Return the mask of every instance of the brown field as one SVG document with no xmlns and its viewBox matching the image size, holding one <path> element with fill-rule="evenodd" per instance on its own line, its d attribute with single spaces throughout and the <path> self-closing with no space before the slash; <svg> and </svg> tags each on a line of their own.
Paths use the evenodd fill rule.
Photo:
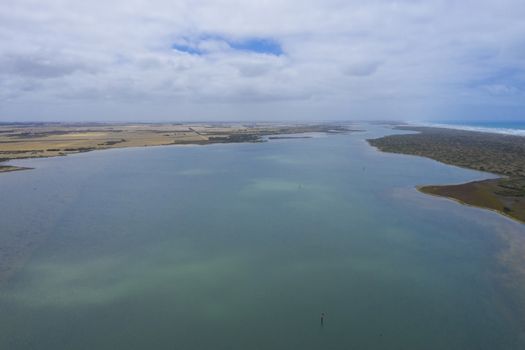
<svg viewBox="0 0 525 350">
<path fill-rule="evenodd" d="M 73 124 L 51 123 L 38 123 L 36 124 L 6 124 L 0 125 L 0 162 L 16 159 L 61 156 L 74 153 L 113 148 L 154 146 L 184 144 L 202 144 L 240 142 L 260 142 L 263 135 L 287 134 L 309 132 L 343 132 L 350 131 L 340 126 L 324 124 L 301 124 L 293 125 L 260 123 L 247 125 L 239 124 Z M 0 165 L 0 172 L 13 171 L 26 169 L 14 166 Z"/>
</svg>

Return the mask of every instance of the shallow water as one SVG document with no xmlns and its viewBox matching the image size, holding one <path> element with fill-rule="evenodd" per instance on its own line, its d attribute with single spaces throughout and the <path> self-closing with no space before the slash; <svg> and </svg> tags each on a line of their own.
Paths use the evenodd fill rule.
<svg viewBox="0 0 525 350">
<path fill-rule="evenodd" d="M 498 276 L 507 269 L 499 263 L 498 255 L 506 245 L 497 232 L 525 233 L 523 226 L 493 213 L 417 193 L 415 184 L 454 183 L 491 176 L 416 157 L 381 153 L 368 145 L 364 139 L 393 132 L 378 126 L 368 132 L 253 144 L 141 148 L 94 152 L 61 158 L 21 161 L 16 164 L 33 165 L 35 170 L 3 174 L 0 178 L 0 240 L 10 240 L 38 236 L 38 246 L 24 266 L 2 287 L 0 294 L 0 349 L 432 349 L 521 349 L 525 345 L 507 293 Z M 320 312 L 326 313 L 324 327 L 320 325 Z"/>
</svg>

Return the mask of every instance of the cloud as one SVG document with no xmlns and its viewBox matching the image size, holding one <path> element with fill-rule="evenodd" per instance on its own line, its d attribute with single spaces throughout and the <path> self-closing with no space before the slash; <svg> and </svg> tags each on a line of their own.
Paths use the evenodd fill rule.
<svg viewBox="0 0 525 350">
<path fill-rule="evenodd" d="M 87 70 L 89 68 L 80 63 L 72 61 L 64 60 L 60 57 L 57 59 L 50 59 L 53 55 L 39 55 L 41 56 L 23 55 L 18 56 L 10 55 L 0 58 L 0 74 L 39 79 L 52 78 L 65 76 L 81 70 Z"/>
<path fill-rule="evenodd" d="M 27 0 L 6 0 L 0 11 L 0 120 L 103 120 L 248 119 L 399 118 L 411 119 L 489 117 L 520 118 L 525 104 L 522 93 L 525 82 L 525 26 L 522 19 L 525 14 L 525 3 L 518 0 L 487 1 L 417 0 L 391 1 L 295 0 L 262 2 L 225 0 L 133 1 L 115 0 L 111 7 L 99 0 L 86 2 L 57 0 L 38 2 Z"/>
<path fill-rule="evenodd" d="M 345 74 L 349 75 L 350 76 L 356 76 L 360 77 L 363 76 L 368 76 L 374 74 L 377 70 L 380 64 L 379 62 L 360 62 L 353 64 L 349 65 L 345 68 L 344 69 Z"/>
</svg>

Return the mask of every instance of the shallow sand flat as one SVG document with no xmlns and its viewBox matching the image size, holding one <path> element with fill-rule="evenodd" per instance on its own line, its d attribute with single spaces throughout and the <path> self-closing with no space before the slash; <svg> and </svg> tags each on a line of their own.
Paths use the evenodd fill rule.
<svg viewBox="0 0 525 350">
<path fill-rule="evenodd" d="M 14 171 L 27 170 L 32 169 L 30 168 L 21 167 L 13 166 L 0 166 L 0 172 L 10 172 Z"/>
</svg>

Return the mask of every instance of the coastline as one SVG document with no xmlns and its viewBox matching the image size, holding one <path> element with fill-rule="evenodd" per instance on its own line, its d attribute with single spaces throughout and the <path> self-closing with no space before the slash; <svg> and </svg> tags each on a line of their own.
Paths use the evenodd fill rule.
<svg viewBox="0 0 525 350">
<path fill-rule="evenodd" d="M 30 170 L 34 168 L 26 167 L 21 167 L 10 165 L 0 165 L 0 173 L 8 172 L 21 171 L 26 170 Z"/>
<path fill-rule="evenodd" d="M 417 186 L 418 191 L 427 194 L 452 199 L 459 203 L 479 208 L 491 210 L 525 224 L 525 156 L 525 139 L 521 136 L 483 132 L 420 126 L 408 126 L 404 125 L 394 127 L 398 130 L 416 131 L 418 133 L 383 136 L 385 137 L 367 140 L 369 144 L 384 152 L 420 156 L 438 161 L 445 164 L 493 174 L 499 178 L 472 181 L 462 184 Z"/>
<path fill-rule="evenodd" d="M 253 124 L 226 124 L 222 123 L 210 124 L 199 123 L 183 124 L 94 124 L 31 123 L 33 124 L 18 124 L 0 125 L 0 173 L 27 170 L 33 169 L 5 163 L 13 160 L 55 157 L 98 150 L 122 148 L 179 145 L 205 145 L 222 143 L 267 142 L 263 137 L 276 138 L 286 138 L 272 135 L 300 134 L 313 132 L 336 133 L 344 133 L 357 131 L 343 125 L 330 123 L 290 124 L 267 123 Z"/>
<path fill-rule="evenodd" d="M 414 126 L 419 126 L 437 128 L 441 128 L 477 132 L 491 133 L 507 135 L 521 136 L 525 137 L 525 128 L 521 128 L 521 123 L 519 128 L 513 128 L 509 127 L 506 123 L 498 124 L 490 124 L 490 126 L 479 124 L 481 125 L 472 125 L 457 123 L 459 124 L 454 123 L 454 124 L 445 122 L 441 123 L 422 123 L 412 122 L 407 125 Z"/>
<path fill-rule="evenodd" d="M 495 256 L 501 268 L 494 272 L 494 280 L 501 284 L 501 291 L 509 300 L 509 304 L 504 306 L 508 316 L 518 324 L 517 330 L 525 339 L 525 301 L 522 296 L 525 289 L 525 238 L 521 229 L 525 223 L 525 177 L 522 170 L 525 163 L 525 138 L 521 136 L 462 130 L 454 130 L 439 128 L 398 126 L 397 129 L 419 131 L 417 133 L 387 136 L 367 141 L 379 151 L 383 152 L 410 155 L 428 158 L 449 165 L 492 174 L 499 177 L 457 184 L 443 185 L 416 185 L 418 192 L 446 200 L 450 200 L 462 205 L 496 213 L 519 227 L 496 227 L 494 234 L 498 236 L 502 244 Z M 464 159 L 465 154 L 471 157 L 471 159 Z M 473 141 L 487 141 L 486 143 L 480 142 L 469 143 Z M 506 167 L 510 164 L 519 166 Z"/>
<path fill-rule="evenodd" d="M 518 223 L 525 224 L 525 220 L 522 220 L 507 214 L 503 211 L 496 209 L 486 207 L 475 204 L 471 204 L 460 199 L 450 196 L 439 194 L 433 193 L 427 190 L 428 187 L 441 187 L 441 185 L 419 185 L 415 188 L 420 192 L 435 197 L 453 201 L 462 205 L 475 208 L 488 210 L 501 215 L 513 221 Z M 449 185 L 444 185 L 447 186 Z"/>
</svg>

